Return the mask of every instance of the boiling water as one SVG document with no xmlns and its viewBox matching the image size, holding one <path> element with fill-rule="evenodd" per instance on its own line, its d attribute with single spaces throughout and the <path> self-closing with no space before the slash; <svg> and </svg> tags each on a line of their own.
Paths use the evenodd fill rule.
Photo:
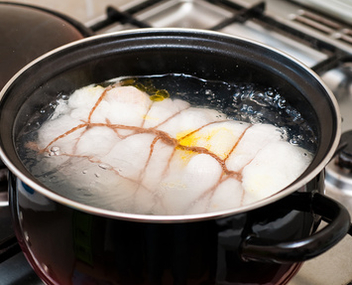
<svg viewBox="0 0 352 285">
<path fill-rule="evenodd" d="M 201 138 L 193 136 L 206 129 L 219 124 L 219 128 L 209 130 L 213 134 L 239 128 L 242 134 L 257 127 L 251 126 L 264 126 L 255 139 L 264 144 L 274 136 L 295 146 L 292 160 L 301 163 L 299 170 L 287 168 L 285 175 L 296 173 L 294 179 L 290 177 L 285 186 L 290 183 L 301 174 L 309 163 L 316 148 L 316 139 L 312 130 L 300 113 L 289 105 L 285 99 L 277 90 L 249 84 L 235 84 L 219 81 L 210 81 L 183 74 L 167 74 L 163 75 L 112 79 L 89 89 L 99 93 L 94 100 L 86 94 L 87 101 L 91 100 L 91 107 L 79 112 L 86 112 L 85 116 L 74 114 L 79 119 L 74 124 L 71 119 L 63 120 L 66 112 L 75 112 L 68 108 L 76 103 L 71 101 L 69 94 L 59 94 L 57 99 L 41 109 L 29 122 L 17 142 L 19 153 L 25 165 L 33 175 L 55 192 L 70 199 L 101 208 L 118 211 L 148 214 L 186 214 L 223 210 L 244 205 L 271 195 L 282 188 L 275 189 L 269 184 L 270 192 L 256 193 L 253 197 L 246 193 L 245 184 L 266 184 L 252 172 L 248 177 L 254 177 L 251 182 L 246 181 L 243 169 L 236 171 L 229 167 L 230 157 L 223 158 L 213 151 L 214 146 L 196 145 L 195 141 Z M 100 116 L 107 116 L 94 125 L 90 119 L 102 89 L 112 84 L 127 86 L 133 86 L 147 94 L 149 100 L 138 93 L 134 108 L 128 110 L 120 109 L 109 116 L 102 110 Z M 192 128 L 186 126 L 180 133 L 164 127 L 187 110 L 191 110 L 195 114 L 185 118 L 192 123 L 207 116 L 213 119 Z M 144 108 L 142 104 L 149 104 L 142 115 L 144 119 L 141 124 L 114 124 L 109 120 L 117 114 L 126 112 L 126 117 L 139 108 Z M 159 113 L 149 113 L 153 106 L 161 103 L 170 102 L 161 112 L 176 108 L 158 127 L 143 125 L 148 121 L 152 122 Z M 278 161 L 272 163 L 274 177 L 280 179 L 280 175 L 275 173 L 283 164 L 285 157 L 280 157 L 280 150 L 275 145 L 269 158 L 267 153 L 262 159 L 269 162 L 277 156 Z M 188 168 L 193 160 L 191 170 L 181 175 L 177 173 L 169 175 L 172 164 L 178 171 L 186 159 Z M 179 153 L 179 162 L 174 161 L 175 153 Z M 256 154 L 247 163 L 256 162 Z M 227 136 L 217 139 L 221 144 Z M 285 149 L 281 156 L 287 156 Z M 233 122 L 241 122 L 234 127 Z M 201 139 L 209 135 L 209 131 Z M 208 139 L 213 140 L 215 135 Z M 288 165 L 295 164 L 291 161 Z"/>
</svg>

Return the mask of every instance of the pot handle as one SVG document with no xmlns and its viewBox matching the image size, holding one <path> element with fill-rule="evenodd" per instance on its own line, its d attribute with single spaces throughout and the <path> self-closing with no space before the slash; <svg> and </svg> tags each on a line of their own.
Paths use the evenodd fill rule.
<svg viewBox="0 0 352 285">
<path fill-rule="evenodd" d="M 302 239 L 284 242 L 278 242 L 254 236 L 248 236 L 241 246 L 241 257 L 246 261 L 259 261 L 264 262 L 287 263 L 301 262 L 315 257 L 325 252 L 343 239 L 350 229 L 350 215 L 346 208 L 339 203 L 317 192 L 312 193 L 295 193 L 285 198 L 282 202 L 284 207 L 289 207 L 296 210 L 308 212 L 312 212 L 321 216 L 324 221 L 328 223 L 326 226 L 310 236 Z"/>
</svg>

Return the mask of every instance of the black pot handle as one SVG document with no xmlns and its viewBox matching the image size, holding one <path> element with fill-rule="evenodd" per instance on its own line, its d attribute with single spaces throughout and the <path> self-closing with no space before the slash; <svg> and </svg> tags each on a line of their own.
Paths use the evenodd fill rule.
<svg viewBox="0 0 352 285">
<path fill-rule="evenodd" d="M 249 261 L 254 261 L 284 263 L 301 262 L 315 257 L 325 252 L 344 238 L 350 229 L 350 215 L 346 208 L 339 203 L 317 192 L 313 193 L 296 193 L 285 198 L 282 202 L 284 207 L 290 207 L 293 209 L 308 212 L 312 212 L 321 216 L 323 220 L 328 223 L 325 227 L 316 232 L 309 237 L 297 240 L 284 242 L 275 242 L 271 240 L 253 236 L 246 238 L 241 247 L 241 255 L 244 260 Z"/>
</svg>

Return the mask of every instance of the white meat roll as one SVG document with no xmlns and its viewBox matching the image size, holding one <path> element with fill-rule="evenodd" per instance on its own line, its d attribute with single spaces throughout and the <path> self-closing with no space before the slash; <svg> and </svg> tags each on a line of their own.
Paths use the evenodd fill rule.
<svg viewBox="0 0 352 285">
<path fill-rule="evenodd" d="M 59 100 L 57 108 L 51 117 L 38 131 L 38 138 L 35 143 L 45 155 L 43 162 L 47 170 L 51 172 L 57 171 L 55 180 L 62 194 L 66 194 L 71 198 L 86 204 L 111 210 L 141 214 L 168 215 L 192 214 L 233 209 L 266 198 L 292 183 L 307 168 L 313 156 L 305 150 L 288 142 L 282 131 L 274 126 L 265 124 L 251 124 L 227 119 L 225 114 L 209 108 L 191 107 L 189 103 L 183 100 L 167 98 L 161 101 L 154 101 L 145 93 L 132 86 L 117 86 L 105 88 L 91 85 L 78 90 L 67 100 Z"/>
</svg>

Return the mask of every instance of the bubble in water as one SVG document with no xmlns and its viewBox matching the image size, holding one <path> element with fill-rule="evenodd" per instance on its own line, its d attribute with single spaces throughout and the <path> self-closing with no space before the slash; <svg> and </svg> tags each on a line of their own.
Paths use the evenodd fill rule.
<svg viewBox="0 0 352 285">
<path fill-rule="evenodd" d="M 98 165 L 101 169 L 105 170 L 111 168 L 109 165 L 101 163 L 101 164 Z"/>
<path fill-rule="evenodd" d="M 61 155 L 60 148 L 56 146 L 52 146 L 54 147 L 51 147 L 49 152 L 49 156 L 60 155 L 60 153 Z"/>
<path fill-rule="evenodd" d="M 56 101 L 54 102 L 49 103 L 49 107 L 56 108 L 59 103 L 59 102 Z"/>
<path fill-rule="evenodd" d="M 278 107 L 282 109 L 286 108 L 287 104 L 286 99 L 282 98 L 280 98 L 277 103 Z"/>
<path fill-rule="evenodd" d="M 295 135 L 288 141 L 292 144 L 295 145 L 299 145 L 302 140 L 303 140 L 303 136 L 301 135 Z"/>
<path fill-rule="evenodd" d="M 270 97 L 274 96 L 274 93 L 272 89 L 270 87 L 265 93 L 265 95 Z"/>
<path fill-rule="evenodd" d="M 59 98 L 63 100 L 68 100 L 70 97 L 66 94 L 61 94 Z"/>
<path fill-rule="evenodd" d="M 214 94 L 211 89 L 206 89 L 205 92 L 206 95 L 214 95 Z"/>
</svg>

